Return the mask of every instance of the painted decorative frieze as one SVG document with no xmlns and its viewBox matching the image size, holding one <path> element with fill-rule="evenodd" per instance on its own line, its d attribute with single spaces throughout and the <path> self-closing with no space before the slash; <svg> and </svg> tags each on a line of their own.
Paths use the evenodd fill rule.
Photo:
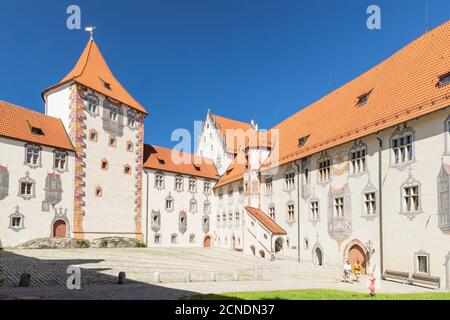
<svg viewBox="0 0 450 320">
<path fill-rule="evenodd" d="M 3 166 L 0 165 L 0 200 L 2 200 L 6 198 L 9 194 L 9 173 L 7 167 Z"/>
</svg>

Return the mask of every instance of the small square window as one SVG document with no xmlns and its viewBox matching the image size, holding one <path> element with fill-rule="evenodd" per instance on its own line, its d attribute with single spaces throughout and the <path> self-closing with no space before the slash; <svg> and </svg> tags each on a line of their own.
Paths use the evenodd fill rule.
<svg viewBox="0 0 450 320">
<path fill-rule="evenodd" d="M 102 197 L 102 189 L 101 187 L 97 187 L 95 190 L 95 196 L 98 197 Z"/>
<path fill-rule="evenodd" d="M 129 165 L 125 165 L 127 166 L 124 166 L 124 174 L 131 175 L 131 167 Z"/>
<path fill-rule="evenodd" d="M 114 137 L 110 137 L 109 140 L 109 146 L 112 147 L 116 147 L 116 138 Z"/>
<path fill-rule="evenodd" d="M 101 169 L 104 170 L 108 170 L 108 161 L 106 160 L 102 160 L 101 163 Z"/>
<path fill-rule="evenodd" d="M 89 140 L 92 142 L 98 142 L 98 135 L 96 131 L 95 130 L 91 130 L 89 134 Z"/>
<path fill-rule="evenodd" d="M 128 152 L 133 152 L 133 143 L 131 142 L 127 142 L 126 149 Z"/>
</svg>

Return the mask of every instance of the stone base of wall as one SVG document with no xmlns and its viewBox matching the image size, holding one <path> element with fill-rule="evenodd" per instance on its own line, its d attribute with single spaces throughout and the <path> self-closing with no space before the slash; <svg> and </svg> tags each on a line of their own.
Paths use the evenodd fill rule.
<svg viewBox="0 0 450 320">
<path fill-rule="evenodd" d="M 78 240 L 71 238 L 43 238 L 31 240 L 27 242 L 20 245 L 8 248 L 9 249 L 57 249 L 80 248 L 127 248 L 146 247 L 143 243 L 137 240 L 132 238 L 112 237 L 103 238 L 91 240 Z"/>
</svg>

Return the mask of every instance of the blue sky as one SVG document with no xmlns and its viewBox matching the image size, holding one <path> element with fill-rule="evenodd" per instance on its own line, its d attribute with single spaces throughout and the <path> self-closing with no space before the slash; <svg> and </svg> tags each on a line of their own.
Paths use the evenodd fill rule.
<svg viewBox="0 0 450 320">
<path fill-rule="evenodd" d="M 425 32 L 425 8 L 428 1 L 428 27 L 433 28 L 450 19 L 450 0 L 397 0 L 393 1 L 361 0 L 133 0 L 123 1 L 79 0 L 26 0 L 2 1 L 0 3 L 0 35 L 2 46 L 0 53 L 0 98 L 43 112 L 42 90 L 59 81 L 73 67 L 88 39 L 86 32 L 66 29 L 66 8 L 71 4 L 80 5 L 82 13 L 82 25 L 97 25 L 95 40 L 116 76 L 135 98 L 148 108 L 150 115 L 146 120 L 146 142 L 167 146 L 176 145 L 170 140 L 172 131 L 177 128 L 193 129 L 193 120 L 203 120 L 209 105 L 216 114 L 248 122 L 254 117 L 262 128 L 269 128 L 377 64 Z M 366 26 L 366 9 L 371 3 L 381 6 L 382 30 L 369 30 Z"/>
</svg>

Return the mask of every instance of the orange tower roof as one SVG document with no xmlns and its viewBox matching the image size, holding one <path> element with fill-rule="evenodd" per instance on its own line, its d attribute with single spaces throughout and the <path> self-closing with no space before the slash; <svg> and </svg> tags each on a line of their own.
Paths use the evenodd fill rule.
<svg viewBox="0 0 450 320">
<path fill-rule="evenodd" d="M 57 84 L 43 91 L 44 94 L 54 88 L 72 81 L 76 82 L 90 88 L 139 111 L 147 114 L 146 108 L 134 99 L 115 77 L 101 53 L 95 41 L 91 38 L 74 68 Z"/>
</svg>

